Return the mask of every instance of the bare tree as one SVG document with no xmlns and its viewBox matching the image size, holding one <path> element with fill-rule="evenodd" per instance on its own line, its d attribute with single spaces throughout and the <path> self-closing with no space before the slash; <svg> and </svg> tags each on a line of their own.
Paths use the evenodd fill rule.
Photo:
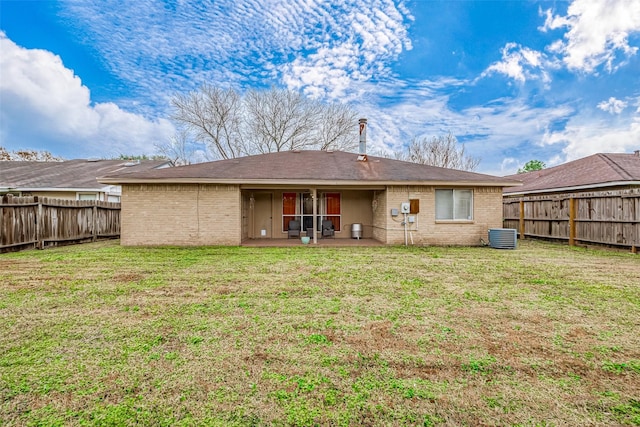
<svg viewBox="0 0 640 427">
<path fill-rule="evenodd" d="M 347 151 L 355 148 L 358 140 L 356 121 L 357 116 L 353 110 L 348 106 L 341 104 L 334 104 L 322 109 L 319 116 L 319 122 L 317 126 L 317 136 L 319 143 L 319 149 L 324 150 L 342 150 Z"/>
<path fill-rule="evenodd" d="M 481 159 L 470 156 L 465 153 L 465 148 L 463 144 L 459 144 L 455 137 L 450 133 L 445 136 L 433 137 L 429 139 L 425 137 L 420 139 L 414 138 L 408 147 L 406 152 L 398 152 L 394 153 L 395 158 L 416 163 L 468 171 L 474 171 L 479 164 Z"/>
<path fill-rule="evenodd" d="M 184 138 L 190 138 L 206 145 L 209 157 L 226 159 L 251 154 L 301 149 L 342 150 L 349 150 L 357 146 L 356 114 L 348 105 L 327 105 L 315 100 L 311 100 L 294 91 L 274 89 L 264 91 L 254 90 L 248 91 L 244 97 L 232 89 L 225 90 L 205 85 L 200 90 L 184 95 L 177 95 L 171 100 L 175 111 L 172 117 L 187 133 Z M 170 158 L 178 158 L 181 144 L 174 139 L 170 144 L 156 146 L 159 151 Z"/>
<path fill-rule="evenodd" d="M 0 161 L 30 161 L 53 162 L 59 162 L 64 160 L 62 157 L 55 156 L 48 151 L 42 151 L 21 149 L 13 151 L 9 151 L 0 145 Z"/>
<path fill-rule="evenodd" d="M 186 95 L 176 95 L 172 100 L 175 112 L 172 118 L 181 124 L 194 135 L 195 139 L 205 144 L 214 157 L 225 159 L 238 157 L 246 153 L 243 145 L 242 134 L 240 130 L 241 120 L 241 98 L 233 89 L 224 90 L 216 87 L 205 85 L 199 91 L 190 93 Z"/>
<path fill-rule="evenodd" d="M 268 91 L 261 91 L 253 90 L 248 92 L 245 100 L 247 111 L 247 128 L 249 136 L 253 143 L 253 148 L 261 153 L 286 151 L 309 148 L 314 144 L 313 133 L 318 123 L 319 104 L 308 100 L 299 93 L 286 90 L 272 89 Z"/>
<path fill-rule="evenodd" d="M 168 144 L 156 144 L 156 149 L 159 153 L 170 161 L 172 166 L 188 165 L 193 162 L 194 149 L 190 147 L 190 142 L 188 137 L 188 133 L 185 129 L 181 128 L 172 136 Z"/>
</svg>

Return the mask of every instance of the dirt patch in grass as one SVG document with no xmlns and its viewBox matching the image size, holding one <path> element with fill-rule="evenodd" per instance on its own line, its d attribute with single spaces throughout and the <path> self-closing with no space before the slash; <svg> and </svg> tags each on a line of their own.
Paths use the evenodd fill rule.
<svg viewBox="0 0 640 427">
<path fill-rule="evenodd" d="M 136 282 L 141 280 L 145 278 L 145 275 L 143 274 L 131 272 L 124 272 L 122 273 L 118 273 L 114 274 L 113 278 L 113 282 L 118 283 L 123 283 Z"/>
</svg>

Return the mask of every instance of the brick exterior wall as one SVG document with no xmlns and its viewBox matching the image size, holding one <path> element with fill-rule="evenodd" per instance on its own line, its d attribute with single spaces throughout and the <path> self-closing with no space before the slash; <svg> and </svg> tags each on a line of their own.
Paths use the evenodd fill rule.
<svg viewBox="0 0 640 427">
<path fill-rule="evenodd" d="M 386 240 L 378 239 L 389 244 L 405 244 L 404 226 L 400 223 L 404 218 L 404 214 L 400 214 L 394 219 L 389 212 L 393 208 L 400 210 L 401 203 L 414 199 L 420 199 L 420 213 L 410 216 L 415 216 L 416 222 L 407 226 L 407 240 L 409 244 L 422 245 L 481 245 L 481 239 L 488 241 L 488 228 L 502 228 L 502 187 L 479 187 L 473 188 L 473 219 L 469 221 L 435 221 L 435 187 L 427 186 L 394 186 L 388 188 L 386 192 L 386 208 L 384 212 L 386 219 Z"/>
<path fill-rule="evenodd" d="M 207 245 L 239 245 L 241 241 L 241 199 L 239 185 L 209 185 L 205 184 L 179 185 L 123 185 L 121 204 L 121 244 L 127 246 L 152 245 L 175 245 L 184 246 Z"/>
<path fill-rule="evenodd" d="M 241 245 L 242 210 L 241 193 L 238 185 L 209 185 L 205 184 L 179 185 L 145 185 L 124 185 L 122 189 L 121 243 L 127 246 L 150 245 Z M 487 233 L 489 228 L 502 228 L 502 187 L 473 187 L 473 219 L 469 221 L 435 221 L 435 186 L 390 186 L 384 191 L 375 191 L 372 196 L 372 238 L 387 244 L 402 245 L 405 241 L 404 227 L 401 223 L 405 216 L 401 214 L 394 218 L 389 214 L 392 208 L 400 209 L 401 203 L 417 198 L 420 202 L 419 214 L 412 214 L 417 221 L 407 226 L 407 242 L 414 245 L 481 245 L 481 239 L 488 240 Z M 281 215 L 275 215 L 274 237 L 280 237 Z M 349 225 L 345 221 L 343 235 L 349 237 Z"/>
</svg>

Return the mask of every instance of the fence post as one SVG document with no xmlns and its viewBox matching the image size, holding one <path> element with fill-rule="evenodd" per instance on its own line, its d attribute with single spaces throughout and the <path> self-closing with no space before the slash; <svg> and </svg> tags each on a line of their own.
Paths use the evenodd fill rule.
<svg viewBox="0 0 640 427">
<path fill-rule="evenodd" d="M 519 205 L 519 214 L 520 214 L 519 218 L 520 238 L 522 241 L 525 237 L 525 221 L 524 204 L 524 200 L 520 200 Z"/>
<path fill-rule="evenodd" d="M 574 246 L 575 244 L 576 230 L 575 217 L 576 219 L 575 198 L 571 197 L 569 200 L 569 246 Z"/>
<path fill-rule="evenodd" d="M 40 216 L 39 207 L 40 201 L 38 196 L 34 196 L 34 202 L 38 203 L 39 204 L 35 206 L 35 235 L 34 237 L 36 241 L 35 245 L 35 249 L 39 249 L 40 224 L 39 221 Z"/>
<path fill-rule="evenodd" d="M 93 236 L 92 241 L 96 243 L 98 235 L 97 225 L 98 223 L 97 218 L 98 208 L 97 210 L 97 205 L 98 201 L 94 202 L 93 211 Z"/>
<path fill-rule="evenodd" d="M 43 227 L 43 214 L 42 197 L 34 196 L 34 201 L 38 203 L 36 207 L 36 249 L 44 249 L 43 232 L 44 234 Z"/>
<path fill-rule="evenodd" d="M 8 208 L 3 208 L 2 204 L 9 204 L 12 196 L 11 194 L 5 194 L 4 196 L 0 196 L 0 238 L 4 233 L 4 239 L 0 239 L 0 243 L 10 244 L 14 243 L 13 240 L 13 236 L 15 227 L 13 221 L 9 224 L 9 213 Z"/>
</svg>

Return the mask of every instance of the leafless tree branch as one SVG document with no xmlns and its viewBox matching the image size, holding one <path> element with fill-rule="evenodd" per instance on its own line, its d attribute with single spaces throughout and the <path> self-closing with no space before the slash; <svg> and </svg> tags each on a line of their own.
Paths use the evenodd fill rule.
<svg viewBox="0 0 640 427">
<path fill-rule="evenodd" d="M 59 162 L 65 160 L 62 158 L 54 155 L 47 151 L 41 151 L 33 150 L 21 149 L 14 151 L 9 151 L 0 145 L 0 161 L 30 161 L 53 162 Z"/>
<path fill-rule="evenodd" d="M 176 94 L 172 100 L 174 112 L 172 117 L 188 134 L 194 140 L 206 145 L 210 157 L 226 159 L 251 154 L 303 149 L 340 150 L 348 150 L 357 147 L 356 114 L 348 105 L 327 105 L 317 101 L 308 99 L 299 93 L 287 90 L 273 89 L 264 91 L 250 90 L 243 96 L 232 89 L 225 90 L 206 85 L 197 91 L 186 94 Z M 176 140 L 167 146 L 159 148 L 161 152 L 171 158 L 176 158 Z"/>
<path fill-rule="evenodd" d="M 474 171 L 480 163 L 481 159 L 470 156 L 466 154 L 464 145 L 458 143 L 457 139 L 450 133 L 444 136 L 428 138 L 414 138 L 408 147 L 406 152 L 398 152 L 394 153 L 395 158 L 416 163 L 435 166 L 468 171 Z"/>
</svg>

